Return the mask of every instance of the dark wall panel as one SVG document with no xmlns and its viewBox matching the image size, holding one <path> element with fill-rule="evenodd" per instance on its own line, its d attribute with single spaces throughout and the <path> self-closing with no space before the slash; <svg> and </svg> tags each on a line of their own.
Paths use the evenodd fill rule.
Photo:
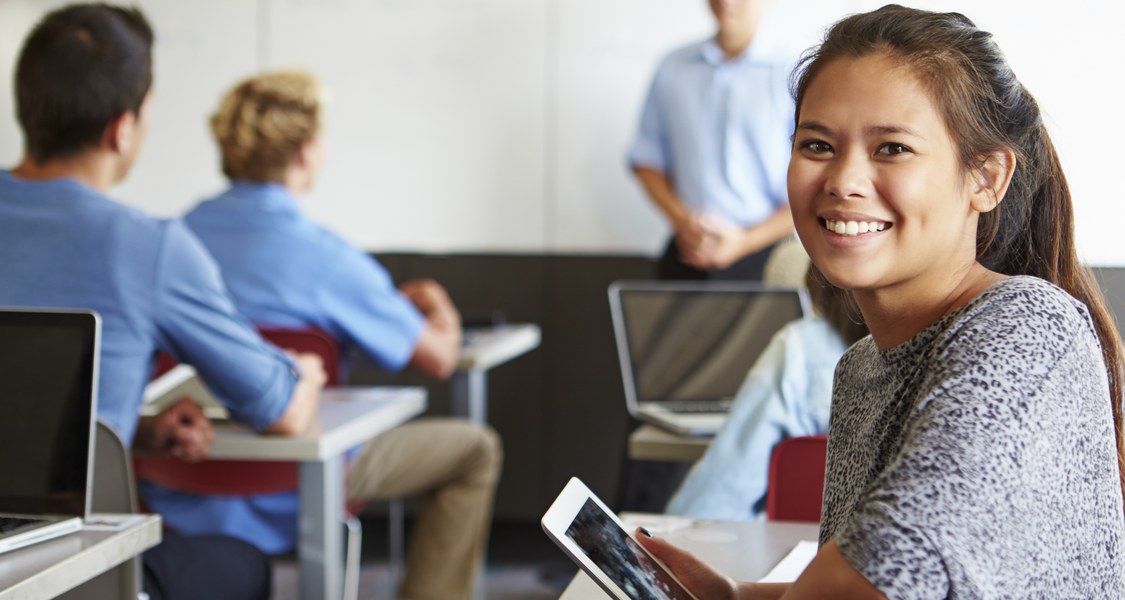
<svg viewBox="0 0 1125 600">
<path fill-rule="evenodd" d="M 569 476 L 580 476 L 605 498 L 615 499 L 627 424 L 606 295 L 607 284 L 617 278 L 645 278 L 653 271 L 651 259 L 640 257 L 593 257 L 482 255 L 435 256 L 431 255 L 387 254 L 377 256 L 397 282 L 428 276 L 444 284 L 466 320 L 479 320 L 500 313 L 510 322 L 538 322 L 544 336 L 539 348 L 489 372 L 489 421 L 505 441 L 505 466 L 496 501 L 497 519 L 537 521 Z M 449 385 L 409 373 L 386 374 L 362 354 L 352 353 L 350 381 L 355 384 L 396 385 L 421 385 L 429 392 L 429 414 L 449 414 Z"/>
<path fill-rule="evenodd" d="M 1115 318 L 1119 334 L 1125 325 L 1125 268 L 1105 267 L 1098 267 L 1092 269 L 1110 306 L 1109 307 Z"/>
<path fill-rule="evenodd" d="M 615 279 L 635 279 L 650 277 L 654 267 L 650 260 L 633 258 L 557 257 L 550 262 L 548 278 L 548 321 L 553 337 L 546 376 L 550 392 L 548 443 L 550 447 L 546 495 L 542 501 L 547 504 L 571 476 L 579 476 L 599 496 L 612 504 L 617 497 L 627 433 L 629 427 L 609 310 L 607 287 Z"/>
</svg>

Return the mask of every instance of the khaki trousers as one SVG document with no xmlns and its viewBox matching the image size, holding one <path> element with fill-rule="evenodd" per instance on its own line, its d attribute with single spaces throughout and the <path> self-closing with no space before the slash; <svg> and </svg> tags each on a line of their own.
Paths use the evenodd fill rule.
<svg viewBox="0 0 1125 600">
<path fill-rule="evenodd" d="M 370 441 L 348 469 L 347 492 L 349 500 L 382 500 L 419 494 L 425 497 L 408 543 L 405 574 L 398 597 L 413 600 L 454 600 L 471 598 L 476 575 L 480 570 L 488 535 L 494 493 L 503 458 L 500 439 L 491 428 L 452 418 L 422 418 L 385 432 Z"/>
</svg>

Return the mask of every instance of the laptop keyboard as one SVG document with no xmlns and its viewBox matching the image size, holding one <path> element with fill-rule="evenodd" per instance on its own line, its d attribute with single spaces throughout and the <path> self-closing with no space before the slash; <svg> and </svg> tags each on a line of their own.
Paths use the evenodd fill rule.
<svg viewBox="0 0 1125 600">
<path fill-rule="evenodd" d="M 733 402 L 729 399 L 717 399 L 713 400 L 699 400 L 665 401 L 660 403 L 661 407 L 674 413 L 719 413 L 728 412 Z"/>
<path fill-rule="evenodd" d="M 0 517 L 0 534 L 13 532 L 23 528 L 43 522 L 41 519 L 35 519 L 12 517 Z"/>
</svg>

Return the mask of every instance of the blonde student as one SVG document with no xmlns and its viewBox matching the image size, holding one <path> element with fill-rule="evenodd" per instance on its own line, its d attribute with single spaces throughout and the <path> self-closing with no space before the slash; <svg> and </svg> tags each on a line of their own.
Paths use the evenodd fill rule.
<svg viewBox="0 0 1125 600">
<path fill-rule="evenodd" d="M 819 553 L 794 585 L 735 583 L 681 550 L 642 533 L 637 537 L 701 598 L 750 598 L 832 596 L 913 598 L 978 597 L 1125 597 L 1121 439 L 1122 362 L 1120 341 L 1090 275 L 1075 256 L 1071 195 L 1035 100 L 1016 78 L 991 36 L 963 15 L 889 7 L 843 19 L 802 63 L 795 81 L 796 123 L 788 185 L 795 226 L 815 266 L 827 281 L 850 292 L 872 334 L 846 352 L 836 369 Z"/>
</svg>

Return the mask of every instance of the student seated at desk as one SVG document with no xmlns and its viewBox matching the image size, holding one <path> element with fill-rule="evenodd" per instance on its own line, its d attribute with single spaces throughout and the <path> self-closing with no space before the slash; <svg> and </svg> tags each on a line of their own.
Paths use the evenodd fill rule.
<svg viewBox="0 0 1125 600">
<path fill-rule="evenodd" d="M 215 264 L 181 221 L 158 220 L 109 199 L 107 190 L 127 176 L 149 128 L 152 30 L 140 11 L 101 5 L 73 5 L 48 14 L 29 35 L 19 55 L 15 79 L 17 115 L 25 137 L 25 155 L 12 171 L 0 171 L 0 306 L 71 307 L 96 309 L 103 322 L 97 414 L 138 452 L 168 453 L 189 461 L 204 457 L 211 439 L 210 423 L 191 401 L 176 403 L 159 415 L 138 420 L 138 408 L 158 349 L 195 367 L 236 418 L 258 430 L 289 434 L 304 430 L 314 414 L 325 375 L 316 355 L 289 357 L 264 342 L 234 307 L 224 288 Z M 270 595 L 269 561 L 258 549 L 237 539 L 221 536 L 189 537 L 166 531 L 162 543 L 144 554 L 144 588 L 151 598 L 190 598 L 263 600 Z"/>
<path fill-rule="evenodd" d="M 210 124 L 221 150 L 223 171 L 231 180 L 231 189 L 193 209 L 184 219 L 220 264 L 224 279 L 240 310 L 257 323 L 285 327 L 316 326 L 347 345 L 356 345 L 390 372 L 409 367 L 432 377 L 446 378 L 455 370 L 462 336 L 459 314 L 443 287 L 432 281 L 408 282 L 396 290 L 385 270 L 371 257 L 303 217 L 296 201 L 314 183 L 322 162 L 320 86 L 310 75 L 296 71 L 261 74 L 236 85 L 223 99 Z M 499 439 L 490 428 L 451 418 L 425 418 L 395 428 L 370 441 L 349 466 L 346 492 L 349 500 L 383 499 L 422 493 L 426 499 L 408 546 L 406 573 L 399 592 L 402 598 L 451 600 L 470 597 L 486 543 L 494 491 L 502 461 Z M 147 485 L 144 497 L 171 522 L 198 531 L 224 532 L 241 536 L 269 552 L 286 552 L 295 546 L 297 497 L 222 498 L 185 496 Z"/>
<path fill-rule="evenodd" d="M 759 517 L 764 513 L 770 459 L 774 447 L 788 437 L 822 434 L 828 429 L 833 373 L 837 362 L 848 346 L 867 335 L 867 330 L 841 290 L 814 278 L 815 271 L 806 269 L 805 281 L 816 313 L 789 323 L 776 333 L 750 370 L 733 403 L 728 418 L 702 458 L 693 468 L 669 502 L 666 513 L 712 519 L 741 520 Z"/>
<path fill-rule="evenodd" d="M 804 62 L 795 83 L 797 117 L 788 182 L 795 227 L 814 265 L 830 283 L 850 291 L 872 334 L 847 350 L 835 372 L 819 552 L 793 585 L 735 583 L 677 548 L 642 534 L 639 540 L 700 598 L 1120 598 L 1125 596 L 1125 506 L 1123 502 L 1122 405 L 1122 344 L 1093 277 L 1077 260 L 1071 193 L 1036 101 L 1014 75 L 992 36 L 959 13 L 934 13 L 891 5 L 839 21 Z"/>
</svg>

